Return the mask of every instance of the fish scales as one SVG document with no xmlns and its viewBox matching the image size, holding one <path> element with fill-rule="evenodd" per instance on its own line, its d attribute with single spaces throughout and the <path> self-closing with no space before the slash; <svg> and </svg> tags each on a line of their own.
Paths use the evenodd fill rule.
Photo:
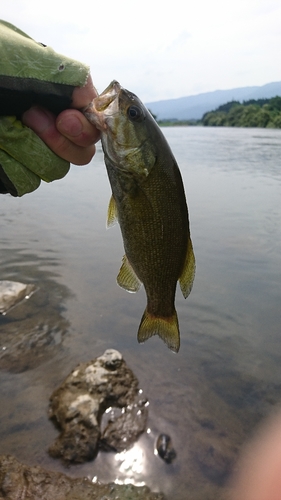
<svg viewBox="0 0 281 500">
<path fill-rule="evenodd" d="M 119 222 L 124 244 L 125 254 L 117 280 L 119 284 L 129 291 L 137 291 L 140 283 L 144 284 L 147 297 L 147 305 L 138 332 L 138 340 L 142 342 L 153 335 L 158 334 L 172 350 L 178 351 L 180 344 L 178 321 L 174 303 L 176 287 L 179 279 L 184 296 L 188 295 L 192 287 L 195 270 L 195 263 L 189 231 L 188 212 L 182 179 L 176 161 L 162 132 L 148 111 L 135 95 L 123 89 L 117 82 L 113 82 L 95 101 L 92 106 L 86 110 L 85 115 L 102 131 L 102 142 L 107 170 L 112 190 L 113 197 L 110 204 L 110 219 L 116 216 Z"/>
<path fill-rule="evenodd" d="M 163 172 L 160 178 L 156 169 L 152 170 L 147 181 L 137 188 L 133 197 L 129 193 L 125 193 L 118 187 L 120 172 L 116 172 L 115 167 L 106 162 L 113 193 L 116 202 L 119 221 L 123 238 L 125 253 L 138 277 L 145 287 L 148 299 L 148 305 L 147 310 L 152 314 L 167 317 L 171 315 L 174 310 L 174 299 L 176 284 L 181 272 L 187 250 L 187 231 L 188 223 L 185 203 L 178 204 L 178 191 L 180 180 L 177 175 L 177 168 L 173 173 L 173 179 L 174 189 L 171 188 L 171 174 Z M 166 208 L 163 215 L 163 204 Z M 121 191 L 121 196 L 117 195 Z"/>
</svg>

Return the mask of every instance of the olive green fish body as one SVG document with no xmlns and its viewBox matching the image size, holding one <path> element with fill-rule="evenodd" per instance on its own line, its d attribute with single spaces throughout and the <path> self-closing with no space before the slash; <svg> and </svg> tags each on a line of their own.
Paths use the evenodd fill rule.
<svg viewBox="0 0 281 500">
<path fill-rule="evenodd" d="M 138 331 L 138 340 L 142 342 L 157 333 L 173 351 L 178 351 L 180 343 L 178 321 L 174 303 L 178 279 L 185 297 L 190 293 L 194 277 L 195 263 L 189 232 L 188 212 L 181 175 L 171 150 L 160 129 L 150 114 L 135 95 L 117 86 L 117 96 L 111 101 L 114 94 L 112 86 L 120 85 L 114 82 L 104 94 L 110 103 L 101 110 L 104 102 L 101 94 L 95 112 L 100 118 L 94 122 L 101 128 L 105 161 L 113 195 L 109 206 L 108 221 L 109 226 L 118 218 L 124 243 L 125 254 L 117 280 L 120 286 L 130 291 L 137 291 L 143 282 L 146 291 L 147 305 Z M 107 111 L 111 106 L 111 114 Z M 137 117 L 133 113 L 140 113 Z"/>
<path fill-rule="evenodd" d="M 158 164 L 154 168 L 146 181 L 139 185 L 132 180 L 131 188 L 128 193 L 121 188 L 125 183 L 124 177 L 121 172 L 107 162 L 106 163 L 123 238 L 125 253 L 134 271 L 139 279 L 144 285 L 147 294 L 148 302 L 147 311 L 154 316 L 170 317 L 174 312 L 174 301 L 176 285 L 184 264 L 187 249 L 188 237 L 188 220 L 185 200 L 182 196 L 180 204 L 178 195 L 183 189 L 177 166 L 171 160 L 170 172 L 163 169 L 159 177 Z"/>
</svg>

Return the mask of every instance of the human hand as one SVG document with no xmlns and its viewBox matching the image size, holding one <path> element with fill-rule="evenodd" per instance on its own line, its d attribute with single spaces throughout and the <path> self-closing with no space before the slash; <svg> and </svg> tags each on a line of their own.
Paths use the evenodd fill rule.
<svg viewBox="0 0 281 500">
<path fill-rule="evenodd" d="M 32 107 L 22 115 L 22 122 L 36 133 L 52 151 L 62 158 L 76 165 L 84 165 L 90 162 L 95 153 L 95 144 L 100 138 L 100 133 L 94 125 L 89 122 L 79 110 L 89 104 L 97 95 L 90 75 L 84 87 L 75 87 L 72 96 L 72 109 L 67 109 L 61 112 L 57 117 L 47 109 L 37 106 Z"/>
<path fill-rule="evenodd" d="M 99 138 L 99 132 L 87 120 L 79 110 L 88 105 L 97 94 L 95 90 L 86 65 L 57 53 L 52 48 L 35 41 L 16 27 L 4 21 L 0 21 L 0 181 L 0 193 L 9 193 L 17 197 L 33 191 L 39 187 L 41 180 L 48 182 L 64 177 L 69 170 L 70 162 L 80 165 L 87 164 L 95 153 L 95 143 Z"/>
<path fill-rule="evenodd" d="M 237 471 L 232 480 L 230 500 L 281 500 L 281 494 L 281 413 L 271 417 L 263 423 L 251 442 L 246 446 L 238 463 Z"/>
</svg>

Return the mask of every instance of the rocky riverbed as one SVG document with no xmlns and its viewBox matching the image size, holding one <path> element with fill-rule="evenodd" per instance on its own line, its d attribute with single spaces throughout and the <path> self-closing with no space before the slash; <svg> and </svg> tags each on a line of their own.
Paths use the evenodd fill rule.
<svg viewBox="0 0 281 500">
<path fill-rule="evenodd" d="M 86 478 L 71 478 L 61 473 L 47 471 L 38 466 L 34 466 L 30 467 L 22 464 L 11 456 L 0 456 L 0 499 L 17 500 L 121 500 L 165 500 L 165 497 L 160 493 L 152 493 L 147 486 L 137 487 L 133 485 L 103 484 L 97 482 L 93 482 Z"/>
</svg>

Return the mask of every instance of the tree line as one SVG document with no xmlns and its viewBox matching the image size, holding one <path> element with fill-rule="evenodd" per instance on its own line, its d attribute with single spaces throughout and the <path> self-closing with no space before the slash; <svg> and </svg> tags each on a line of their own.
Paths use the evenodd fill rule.
<svg viewBox="0 0 281 500">
<path fill-rule="evenodd" d="M 281 128 L 281 96 L 277 96 L 269 99 L 261 99 L 244 101 L 241 103 L 238 101 L 231 101 L 223 105 L 212 111 L 205 113 L 202 118 L 201 124 L 205 126 L 217 126 L 240 127 L 280 128 Z"/>
</svg>

